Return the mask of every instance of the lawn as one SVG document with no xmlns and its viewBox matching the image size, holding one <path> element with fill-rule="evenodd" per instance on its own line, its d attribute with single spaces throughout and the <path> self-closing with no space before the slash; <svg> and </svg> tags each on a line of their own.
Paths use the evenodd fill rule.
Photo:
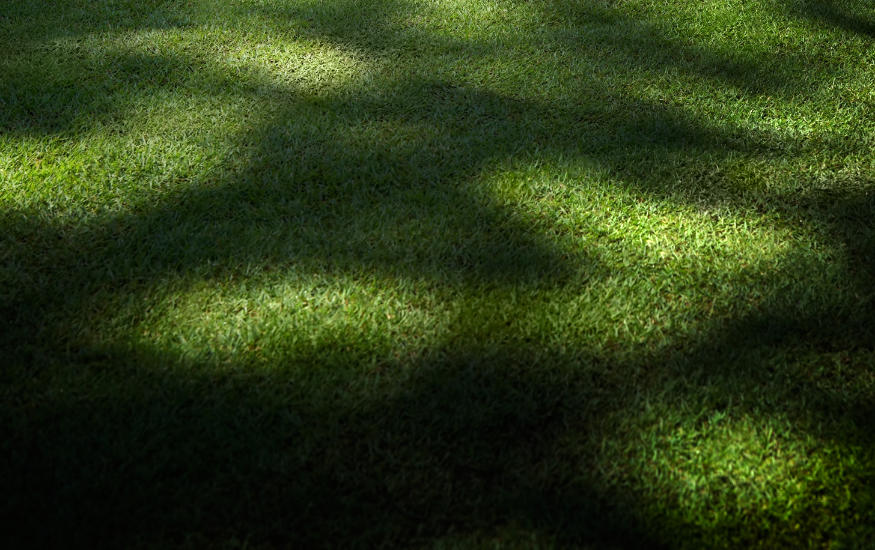
<svg viewBox="0 0 875 550">
<path fill-rule="evenodd" d="M 0 452 L 0 542 L 4 547 L 243 548 L 875 548 L 875 5 L 865 0 L 63 0 L 4 0 L 0 6 Z"/>
</svg>

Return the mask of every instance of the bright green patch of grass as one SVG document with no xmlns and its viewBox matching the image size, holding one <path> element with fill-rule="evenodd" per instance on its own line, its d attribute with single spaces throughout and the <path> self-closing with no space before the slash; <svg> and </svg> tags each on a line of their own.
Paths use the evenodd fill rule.
<svg viewBox="0 0 875 550">
<path fill-rule="evenodd" d="M 11 1 L 0 12 L 0 391 L 3 517 L 14 521 L 3 535 L 20 545 L 279 546 L 861 548 L 875 545 L 875 445 L 873 441 L 875 238 L 875 10 L 864 2 L 820 0 L 707 1 L 201 0 L 186 3 L 146 0 Z"/>
</svg>

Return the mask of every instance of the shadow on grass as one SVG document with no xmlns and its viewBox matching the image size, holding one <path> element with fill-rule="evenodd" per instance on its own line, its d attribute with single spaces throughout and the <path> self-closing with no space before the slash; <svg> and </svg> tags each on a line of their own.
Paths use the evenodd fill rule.
<svg viewBox="0 0 875 550">
<path fill-rule="evenodd" d="M 75 136 L 104 123 L 118 123 L 136 103 L 160 91 L 174 90 L 195 95 L 212 95 L 219 90 L 232 96 L 253 93 L 251 74 L 230 81 L 199 59 L 138 50 L 136 33 L 173 28 L 183 29 L 215 24 L 217 20 L 244 33 L 249 25 L 286 40 L 308 40 L 332 45 L 370 57 L 391 56 L 396 49 L 422 50 L 424 57 L 449 55 L 470 60 L 507 49 L 508 40 L 523 45 L 551 44 L 553 49 L 579 51 L 593 75 L 581 80 L 581 94 L 600 94 L 598 75 L 624 73 L 643 79 L 642 70 L 657 75 L 672 72 L 738 89 L 740 93 L 782 95 L 791 88 L 797 94 L 807 81 L 813 89 L 828 81 L 830 66 L 805 55 L 715 48 L 687 40 L 664 37 L 664 32 L 653 20 L 633 18 L 609 5 L 550 0 L 534 4 L 545 22 L 542 34 L 463 40 L 434 35 L 406 20 L 413 8 L 407 1 L 391 0 L 248 4 L 225 6 L 220 14 L 210 3 L 194 3 L 190 9 L 173 9 L 159 1 L 133 2 L 114 0 L 98 7 L 67 1 L 49 15 L 33 8 L 12 10 L 6 24 L 10 32 L 6 41 L 13 54 L 0 88 L 5 107 L 0 113 L 0 127 L 6 134 Z M 109 44 L 89 43 L 87 38 L 110 38 Z M 819 78 L 811 78 L 811 66 L 818 65 Z M 593 43 L 600 44 L 598 56 L 589 51 Z M 596 91 L 586 90 L 591 83 Z"/>
<path fill-rule="evenodd" d="M 0 220 L 4 261 L 0 348 L 12 365 L 4 373 L 3 445 L 6 510 L 28 542 L 136 545 L 242 543 L 332 547 L 456 543 L 491 544 L 516 531 L 537 536 L 532 544 L 572 546 L 597 543 L 629 548 L 654 547 L 662 538 L 708 540 L 709 534 L 684 523 L 673 525 L 606 481 L 599 446 L 629 435 L 616 433 L 616 414 L 638 415 L 628 387 L 646 387 L 646 378 L 677 382 L 680 399 L 691 400 L 706 385 L 764 415 L 807 407 L 809 422 L 835 422 L 837 439 L 854 436 L 871 448 L 871 431 L 846 434 L 842 426 L 866 426 L 873 416 L 870 403 L 835 400 L 798 372 L 759 372 L 765 361 L 742 365 L 755 352 L 767 355 L 804 344 L 819 349 L 871 349 L 875 321 L 865 304 L 871 303 L 874 205 L 867 193 L 789 197 L 762 192 L 741 196 L 724 193 L 737 208 L 784 212 L 846 250 L 864 306 L 850 312 L 844 304 L 827 303 L 808 318 L 797 318 L 790 296 L 776 296 L 751 315 L 712 327 L 689 350 L 610 365 L 580 349 L 561 352 L 510 344 L 491 350 L 447 346 L 423 360 L 386 366 L 393 376 L 372 372 L 335 350 L 357 345 L 337 339 L 332 354 L 319 352 L 265 370 L 181 363 L 177 357 L 79 349 L 71 330 L 120 295 L 143 293 L 163 278 L 190 274 L 209 279 L 246 266 L 399 278 L 455 289 L 497 286 L 552 288 L 610 276 L 599 257 L 555 236 L 549 222 L 528 219 L 470 183 L 497 162 L 530 154 L 591 158 L 649 200 L 668 195 L 634 164 L 641 158 L 782 154 L 781 146 L 737 128 L 716 128 L 673 107 L 626 96 L 589 80 L 583 92 L 603 99 L 604 111 L 516 98 L 446 80 L 416 78 L 382 83 L 383 95 L 313 98 L 278 88 L 267 91 L 278 103 L 252 131 L 238 138 L 247 154 L 241 168 L 126 214 L 66 225 L 30 212 L 5 212 Z M 29 97 L 41 86 L 37 73 L 19 74 L 2 93 L 19 107 L 3 119 L 4 129 L 25 134 L 69 132 L 99 116 L 125 112 L 112 93 L 94 100 L 114 79 L 99 75 L 88 85 L 69 80 L 48 86 L 48 104 L 19 102 L 8 89 Z M 783 86 L 761 68 L 664 40 L 651 28 L 639 44 L 614 38 L 620 56 L 647 70 L 714 68 L 713 76 L 753 92 Z M 139 82 L 145 94 L 188 81 L 188 60 L 161 55 L 150 57 L 110 56 L 120 89 Z M 388 13 L 372 12 L 367 32 L 350 36 L 330 9 L 321 18 L 299 14 L 289 20 L 309 21 L 312 35 L 381 53 L 379 25 L 392 29 Z M 717 532 L 737 530 L 740 541 L 793 541 L 792 519 L 776 519 L 777 534 L 746 525 L 716 527 Z M 613 12 L 571 11 L 584 22 L 636 25 Z M 871 488 L 855 487 L 858 502 L 871 502 Z M 355 17 L 356 3 L 338 3 L 343 16 Z M 566 46 L 584 47 L 572 37 L 554 38 Z M 776 393 L 764 397 L 757 384 L 769 384 Z M 314 379 L 314 369 L 336 374 Z M 830 513 L 813 505 L 812 516 Z"/>
<path fill-rule="evenodd" d="M 728 546 L 806 545 L 812 536 L 837 535 L 834 511 L 814 493 L 802 514 L 764 519 L 756 509 L 708 528 L 687 524 L 667 509 L 653 509 L 637 488 L 625 493 L 607 471 L 634 478 L 635 456 L 622 465 L 605 461 L 604 445 L 627 445 L 634 455 L 637 437 L 619 417 L 642 416 L 651 397 L 636 395 L 654 377 L 673 382 L 673 401 L 705 404 L 705 414 L 732 409 L 761 416 L 796 409 L 812 422 L 836 427 L 832 436 L 872 448 L 872 404 L 831 396 L 802 373 L 763 371 L 761 362 L 746 363 L 755 352 L 771 355 L 803 338 L 813 321 L 772 317 L 742 320 L 690 354 L 655 362 L 606 364 L 582 350 L 557 351 L 510 346 L 499 350 L 449 348 L 414 364 L 383 365 L 383 374 L 354 364 L 326 363 L 322 352 L 264 369 L 182 364 L 174 357 L 106 353 L 86 359 L 55 358 L 62 381 L 51 380 L 36 404 L 27 392 L 12 397 L 16 407 L 3 410 L 5 517 L 17 527 L 4 533 L 20 545 L 92 544 L 136 546 L 241 544 L 313 547 L 402 545 L 515 544 L 538 547 L 658 548 L 661 540 L 697 548 L 731 536 Z M 852 477 L 843 489 L 853 496 L 865 526 L 873 498 L 869 477 Z M 335 373 L 330 377 L 313 377 L 314 371 Z M 849 419 L 863 430 L 848 432 Z"/>
<path fill-rule="evenodd" d="M 4 442 L 13 462 L 9 505 L 20 528 L 41 543 L 96 542 L 125 545 L 177 543 L 191 536 L 196 544 L 235 540 L 307 547 L 430 543 L 452 534 L 490 538 L 498 527 L 511 526 L 527 532 L 543 530 L 541 543 L 598 541 L 639 548 L 647 539 L 591 482 L 593 464 L 556 462 L 556 438 L 572 418 L 578 431 L 598 422 L 600 413 L 590 400 L 594 388 L 551 372 L 555 379 L 532 379 L 518 356 L 488 358 L 457 352 L 436 364 L 413 365 L 402 384 L 381 388 L 371 397 L 343 384 L 313 385 L 301 371 L 279 369 L 272 374 L 222 375 L 205 367 L 157 373 L 169 358 L 110 357 L 110 372 L 97 365 L 81 365 L 76 382 L 65 387 L 66 396 L 42 403 L 26 421 L 40 429 L 18 431 L 16 440 Z M 102 398 L 79 402 L 75 396 L 81 391 L 94 395 L 96 387 Z M 319 367 L 318 357 L 307 368 Z"/>
<path fill-rule="evenodd" d="M 865 37 L 875 38 L 875 22 L 871 9 L 868 10 L 868 16 L 860 13 L 865 2 L 857 2 L 855 7 L 855 1 L 817 0 L 795 0 L 789 4 L 791 13 L 797 14 L 809 19 Z"/>
</svg>

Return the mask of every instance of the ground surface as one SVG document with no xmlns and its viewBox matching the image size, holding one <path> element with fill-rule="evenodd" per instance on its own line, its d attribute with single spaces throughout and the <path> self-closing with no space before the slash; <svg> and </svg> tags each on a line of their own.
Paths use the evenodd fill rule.
<svg viewBox="0 0 875 550">
<path fill-rule="evenodd" d="M 16 546 L 366 547 L 875 548 L 875 10 L 869 2 L 813 0 L 310 0 L 70 0 L 51 2 L 5 0 L 0 15 L 0 516 Z"/>
</svg>

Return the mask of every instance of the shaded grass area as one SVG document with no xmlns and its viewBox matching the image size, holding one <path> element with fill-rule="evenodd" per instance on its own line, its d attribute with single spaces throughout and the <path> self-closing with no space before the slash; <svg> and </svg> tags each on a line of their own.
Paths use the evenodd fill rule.
<svg viewBox="0 0 875 550">
<path fill-rule="evenodd" d="M 4 534 L 19 545 L 93 543 L 130 546 L 725 547 L 863 547 L 874 544 L 873 361 L 873 56 L 869 7 L 833 2 L 303 2 L 207 1 L 190 3 L 62 1 L 52 13 L 35 2 L 11 2 L 0 19 L 5 58 L 0 61 L 0 329 L 4 514 L 17 527 Z"/>
</svg>

